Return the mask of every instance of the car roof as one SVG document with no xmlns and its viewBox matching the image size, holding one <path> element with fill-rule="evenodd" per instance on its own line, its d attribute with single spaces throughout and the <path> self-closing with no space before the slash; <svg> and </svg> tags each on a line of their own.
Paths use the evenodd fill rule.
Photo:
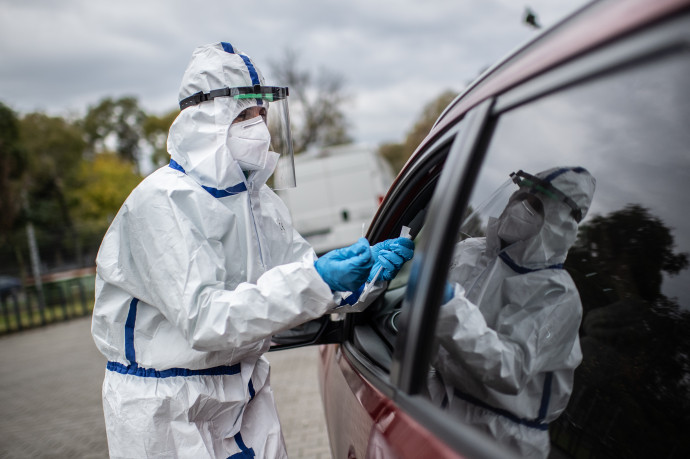
<svg viewBox="0 0 690 459">
<path fill-rule="evenodd" d="M 559 23 L 548 29 L 521 48 L 506 57 L 481 75 L 450 104 L 439 118 L 430 132 L 413 153 L 403 169 L 407 168 L 424 149 L 438 138 L 470 109 L 488 98 L 498 95 L 519 84 L 562 63 L 631 32 L 678 12 L 690 6 L 690 0 L 602 0 L 589 3 Z"/>
</svg>

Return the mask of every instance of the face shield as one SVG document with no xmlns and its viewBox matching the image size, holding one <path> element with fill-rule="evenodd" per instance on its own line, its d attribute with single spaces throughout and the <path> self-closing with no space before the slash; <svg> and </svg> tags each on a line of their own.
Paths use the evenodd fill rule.
<svg viewBox="0 0 690 459">
<path fill-rule="evenodd" d="M 547 180 L 529 174 L 520 170 L 510 174 L 510 177 L 487 198 L 474 208 L 470 207 L 461 227 L 459 236 L 460 240 L 469 238 L 486 236 L 490 222 L 500 218 L 510 217 L 510 231 L 516 240 L 523 239 L 533 232 L 535 228 L 529 228 L 530 224 L 536 225 L 544 220 L 544 210 L 546 201 L 557 202 L 567 207 L 573 219 L 578 223 L 583 219 L 583 211 L 575 202 Z"/>
<path fill-rule="evenodd" d="M 281 87 L 258 85 L 241 87 L 228 87 L 212 90 L 207 93 L 200 91 L 180 101 L 180 110 L 220 97 L 228 97 L 234 99 L 238 106 L 257 106 L 266 108 L 266 116 L 265 120 L 270 136 L 269 150 L 278 155 L 276 166 L 272 175 L 267 183 L 272 189 L 277 190 L 296 187 L 292 143 L 287 99 L 289 92 L 287 87 Z"/>
</svg>

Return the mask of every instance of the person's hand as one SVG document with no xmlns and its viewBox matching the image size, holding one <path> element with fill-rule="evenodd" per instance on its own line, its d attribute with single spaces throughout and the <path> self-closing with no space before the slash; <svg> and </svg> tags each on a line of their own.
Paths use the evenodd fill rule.
<svg viewBox="0 0 690 459">
<path fill-rule="evenodd" d="M 380 270 L 377 280 L 390 281 L 395 277 L 404 263 L 412 258 L 414 253 L 414 242 L 408 238 L 401 237 L 393 239 L 385 240 L 371 247 L 372 254 L 374 258 L 374 264 L 369 273 L 367 280 L 370 282 L 376 277 L 377 272 Z"/>
<path fill-rule="evenodd" d="M 364 238 L 360 238 L 358 242 L 348 247 L 334 250 L 325 254 L 315 262 L 315 268 L 324 281 L 328 284 L 333 291 L 356 291 L 365 281 L 374 262 L 368 241 Z"/>
</svg>

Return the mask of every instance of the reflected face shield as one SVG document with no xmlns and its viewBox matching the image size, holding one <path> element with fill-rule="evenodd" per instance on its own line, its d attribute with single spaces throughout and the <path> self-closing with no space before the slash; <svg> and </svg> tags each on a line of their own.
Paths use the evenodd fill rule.
<svg viewBox="0 0 690 459">
<path fill-rule="evenodd" d="M 225 88 L 213 90 L 208 93 L 198 92 L 180 101 L 180 110 L 220 97 L 230 97 L 242 105 L 254 105 L 266 108 L 266 122 L 270 136 L 269 150 L 279 154 L 278 161 L 272 176 L 268 179 L 268 185 L 275 190 L 292 188 L 296 186 L 293 154 L 288 105 L 287 100 L 289 92 L 287 87 L 282 87 L 256 85 L 252 86 Z"/>
<path fill-rule="evenodd" d="M 465 238 L 486 236 L 489 224 L 491 220 L 499 219 L 506 209 L 521 202 L 528 207 L 515 207 L 514 211 L 525 209 L 525 216 L 522 220 L 527 220 L 527 214 L 538 215 L 540 220 L 544 220 L 544 206 L 547 200 L 552 200 L 562 203 L 570 208 L 570 214 L 575 221 L 579 223 L 582 218 L 583 212 L 572 199 L 567 196 L 549 182 L 521 171 L 511 173 L 509 178 L 489 196 L 475 207 L 470 207 L 467 215 L 464 219 L 460 231 L 460 238 Z M 520 239 L 524 239 L 527 233 L 527 229 L 518 231 Z"/>
<path fill-rule="evenodd" d="M 555 187 L 551 183 L 519 170 L 510 174 L 512 181 L 522 189 L 529 193 L 534 194 L 538 193 L 549 198 L 565 204 L 571 209 L 571 215 L 578 224 L 582 219 L 583 215 L 582 211 L 573 200 Z"/>
</svg>

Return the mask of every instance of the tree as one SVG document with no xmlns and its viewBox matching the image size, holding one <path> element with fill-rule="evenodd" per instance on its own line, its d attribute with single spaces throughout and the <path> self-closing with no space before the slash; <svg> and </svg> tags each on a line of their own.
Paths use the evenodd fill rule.
<svg viewBox="0 0 690 459">
<path fill-rule="evenodd" d="M 169 161 L 169 155 L 167 149 L 167 138 L 170 127 L 179 113 L 179 109 L 174 109 L 169 112 L 161 116 L 147 115 L 142 126 L 145 140 L 152 148 L 151 157 L 152 163 L 157 166 L 162 166 Z"/>
<path fill-rule="evenodd" d="M 21 118 L 19 125 L 20 141 L 26 152 L 26 168 L 24 176 L 25 180 L 22 186 L 25 193 L 24 204 L 27 218 L 35 225 L 39 243 L 50 248 L 56 263 L 62 263 L 64 250 L 71 251 L 75 247 L 67 248 L 75 240 L 74 223 L 67 197 L 68 190 L 74 186 L 76 174 L 86 146 L 83 133 L 78 124 L 59 117 L 51 117 L 41 113 L 31 113 Z"/>
<path fill-rule="evenodd" d="M 655 455 L 686 457 L 689 446 L 686 433 L 690 427 L 688 412 L 690 405 L 690 340 L 687 333 L 690 328 L 690 311 L 675 298 L 668 298 L 662 291 L 664 275 L 676 275 L 688 268 L 688 253 L 676 251 L 672 229 L 665 225 L 664 221 L 639 204 L 630 204 L 605 216 L 596 216 L 580 227 L 577 241 L 569 253 L 565 265 L 577 286 L 584 312 L 580 337 L 584 360 L 575 373 L 575 390 L 567 415 L 584 427 L 584 436 L 601 437 L 605 431 L 606 443 L 598 452 L 603 456 L 611 454 L 622 457 Z"/>
<path fill-rule="evenodd" d="M 106 98 L 100 101 L 97 105 L 89 107 L 87 113 L 82 122 L 82 126 L 89 149 L 92 154 L 114 149 L 120 157 L 133 163 L 138 171 L 141 151 L 140 141 L 145 137 L 143 127 L 146 116 L 143 110 L 139 107 L 137 99 L 133 97 L 123 97 L 116 100 Z"/>
<path fill-rule="evenodd" d="M 649 301 L 654 301 L 664 297 L 661 292 L 663 273 L 675 275 L 688 267 L 688 252 L 674 253 L 675 243 L 673 234 L 663 221 L 638 204 L 631 204 L 606 216 L 596 216 L 588 223 L 581 227 L 576 245 L 571 250 L 572 262 L 567 265 L 577 269 L 582 265 L 586 266 L 586 272 L 597 272 L 602 279 L 610 279 L 611 284 L 604 287 L 621 298 L 639 298 Z"/>
<path fill-rule="evenodd" d="M 121 100 L 114 103 L 105 99 L 87 120 L 73 120 L 36 113 L 26 114 L 20 118 L 0 102 L 0 212 L 1 268 L 6 271 L 17 271 L 24 278 L 26 274 L 27 246 L 27 233 L 41 255 L 40 265 L 49 269 L 78 265 L 93 261 L 83 257 L 85 252 L 93 256 L 109 223 L 129 193 L 141 179 L 131 155 L 123 155 L 108 150 L 105 139 L 110 128 L 107 113 L 112 115 L 136 108 L 136 104 L 126 103 L 127 109 L 122 108 Z M 171 123 L 166 118 L 147 117 L 143 111 L 136 109 L 137 117 L 150 123 L 147 132 L 161 144 L 165 144 L 166 123 Z M 125 132 L 125 128 L 115 126 L 113 132 Z M 83 126 L 90 126 L 91 134 L 84 133 Z M 96 122 L 99 118 L 106 126 L 98 127 Z M 144 132 L 140 125 L 131 128 Z M 95 139 L 100 136 L 101 140 L 97 148 Z"/>
<path fill-rule="evenodd" d="M 19 131 L 19 121 L 15 113 L 5 105 L 0 102 L 0 216 L 0 240 L 4 244 L 14 228 L 21 213 L 21 200 L 22 178 L 26 165 L 26 153 L 20 144 Z"/>
<path fill-rule="evenodd" d="M 405 163 L 430 131 L 433 125 L 443 111 L 457 95 L 454 91 L 446 90 L 435 99 L 425 105 L 419 117 L 413 126 L 408 132 L 405 139 L 402 143 L 387 143 L 380 146 L 379 152 L 384 158 L 388 160 L 395 172 L 400 171 Z"/>
<path fill-rule="evenodd" d="M 349 128 L 342 107 L 348 98 L 344 91 L 344 81 L 341 76 L 328 70 L 322 69 L 318 74 L 314 74 L 308 70 L 300 70 L 299 58 L 296 52 L 292 50 L 285 50 L 282 59 L 269 64 L 277 80 L 288 86 L 290 91 L 291 125 L 293 148 L 296 153 L 302 152 L 313 146 L 327 146 L 348 143 L 352 140 L 348 132 Z"/>
<path fill-rule="evenodd" d="M 81 231 L 99 233 L 99 237 L 105 231 L 129 194 L 141 180 L 141 176 L 136 173 L 132 164 L 113 152 L 104 152 L 97 155 L 91 160 L 82 162 L 78 174 L 78 185 L 70 191 L 70 201 L 75 213 L 75 217 L 80 223 Z"/>
</svg>

